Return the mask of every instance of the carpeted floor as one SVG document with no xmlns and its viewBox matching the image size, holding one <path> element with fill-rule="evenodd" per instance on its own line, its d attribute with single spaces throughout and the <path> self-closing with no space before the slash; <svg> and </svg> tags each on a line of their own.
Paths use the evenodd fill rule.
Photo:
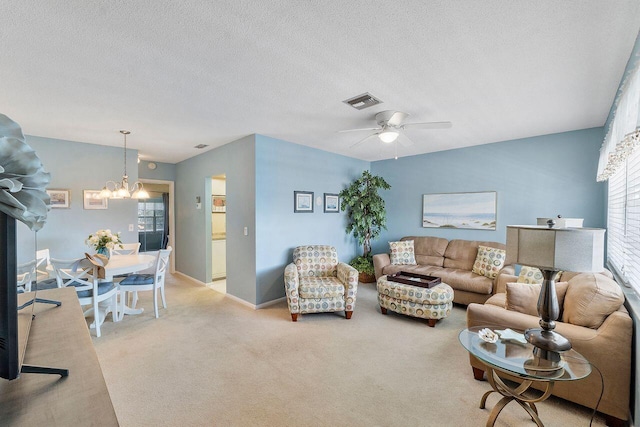
<svg viewBox="0 0 640 427">
<path fill-rule="evenodd" d="M 212 290 L 176 276 L 168 276 L 166 285 L 169 308 L 160 310 L 160 319 L 154 319 L 150 292 L 141 293 L 140 305 L 146 312 L 137 316 L 126 316 L 121 323 L 104 322 L 101 338 L 93 338 L 108 388 L 122 427 L 145 426 L 484 426 L 491 408 L 500 398 L 495 392 L 489 397 L 486 410 L 479 409 L 479 399 L 490 387 L 486 381 L 480 382 L 473 379 L 467 353 L 458 341 L 457 335 L 465 326 L 465 307 L 455 307 L 451 316 L 430 329 L 425 321 L 391 313 L 386 316 L 380 314 L 374 284 L 360 284 L 353 319 L 345 320 L 342 313 L 302 315 L 296 324 L 292 322 L 285 302 L 260 310 L 252 310 Z M 588 426 L 591 412 L 587 409 L 553 397 L 537 406 L 545 426 Z M 535 424 L 517 404 L 511 403 L 500 414 L 495 426 L 530 426 Z M 597 416 L 593 425 L 604 425 L 603 417 Z"/>
</svg>

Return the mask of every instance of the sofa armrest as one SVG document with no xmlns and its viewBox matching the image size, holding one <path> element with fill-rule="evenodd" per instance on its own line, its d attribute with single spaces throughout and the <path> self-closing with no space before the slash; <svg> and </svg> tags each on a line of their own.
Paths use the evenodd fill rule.
<svg viewBox="0 0 640 427">
<path fill-rule="evenodd" d="M 383 275 L 382 271 L 384 267 L 391 264 L 389 254 L 385 253 L 380 254 L 373 255 L 373 260 L 375 275 L 376 280 Z"/>
<path fill-rule="evenodd" d="M 285 267 L 284 277 L 285 291 L 290 312 L 293 313 L 300 313 L 299 302 L 299 295 L 298 291 L 299 287 L 299 277 L 297 267 L 294 263 L 290 263 Z"/>
<path fill-rule="evenodd" d="M 517 282 L 518 277 L 514 275 L 515 271 L 512 265 L 507 267 L 503 268 L 496 277 L 494 285 L 494 294 L 501 293 L 506 293 L 506 283 L 512 283 Z"/>
<path fill-rule="evenodd" d="M 356 299 L 359 273 L 355 268 L 345 263 L 341 262 L 337 266 L 337 274 L 338 278 L 343 284 L 345 288 L 345 311 L 353 311 Z"/>
</svg>

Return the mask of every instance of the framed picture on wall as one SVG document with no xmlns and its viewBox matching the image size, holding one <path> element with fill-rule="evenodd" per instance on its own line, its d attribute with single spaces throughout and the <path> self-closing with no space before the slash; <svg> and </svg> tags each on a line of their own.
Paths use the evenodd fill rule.
<svg viewBox="0 0 640 427">
<path fill-rule="evenodd" d="M 47 189 L 46 191 L 50 198 L 50 205 L 52 209 L 62 209 L 70 207 L 70 190 Z"/>
<path fill-rule="evenodd" d="M 314 193 L 305 191 L 294 191 L 294 213 L 314 213 Z"/>
<path fill-rule="evenodd" d="M 100 198 L 100 190 L 83 190 L 83 201 L 84 209 L 91 210 L 108 209 L 108 199 L 104 198 Z"/>
<path fill-rule="evenodd" d="M 212 195 L 212 213 L 225 213 L 226 211 L 226 196 L 224 195 Z"/>
<path fill-rule="evenodd" d="M 423 227 L 430 228 L 496 230 L 497 193 L 493 191 L 488 192 L 451 193 L 429 194 L 423 195 L 423 215 L 422 219 Z"/>
<path fill-rule="evenodd" d="M 339 195 L 331 193 L 324 193 L 324 213 L 339 213 Z"/>
</svg>

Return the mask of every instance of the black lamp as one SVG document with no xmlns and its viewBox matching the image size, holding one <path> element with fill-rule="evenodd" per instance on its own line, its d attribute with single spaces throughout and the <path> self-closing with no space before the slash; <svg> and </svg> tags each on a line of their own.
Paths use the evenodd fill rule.
<svg viewBox="0 0 640 427">
<path fill-rule="evenodd" d="M 560 313 L 555 287 L 555 279 L 559 271 L 598 272 L 603 271 L 604 245 L 605 229 L 583 228 L 554 228 L 554 221 L 549 221 L 548 227 L 540 226 L 507 226 L 507 263 L 514 263 L 540 268 L 544 278 L 537 305 L 541 328 L 526 329 L 525 334 L 527 341 L 542 351 L 537 352 L 540 356 L 554 359 L 553 354 L 571 349 L 571 342 L 553 330 Z"/>
</svg>

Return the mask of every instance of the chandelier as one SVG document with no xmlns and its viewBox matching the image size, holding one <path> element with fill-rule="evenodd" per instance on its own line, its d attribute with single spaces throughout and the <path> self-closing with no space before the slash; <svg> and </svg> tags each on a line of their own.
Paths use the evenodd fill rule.
<svg viewBox="0 0 640 427">
<path fill-rule="evenodd" d="M 129 187 L 126 166 L 127 144 L 126 140 L 131 131 L 124 130 L 120 130 L 120 132 L 124 137 L 124 173 L 121 182 L 107 181 L 99 195 L 100 198 L 119 199 L 129 198 L 142 199 L 149 198 L 149 194 L 144 188 L 141 182 L 137 181 Z"/>
</svg>

